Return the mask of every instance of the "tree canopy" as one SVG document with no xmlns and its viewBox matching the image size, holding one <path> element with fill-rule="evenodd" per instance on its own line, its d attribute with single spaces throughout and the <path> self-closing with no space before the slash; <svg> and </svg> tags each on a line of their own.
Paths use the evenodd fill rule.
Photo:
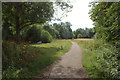
<svg viewBox="0 0 120 80">
<path fill-rule="evenodd" d="M 95 32 L 94 33 L 94 28 L 85 28 L 87 29 L 78 28 L 78 30 L 77 28 L 75 32 L 74 30 L 75 38 L 92 38 L 94 36 Z M 79 36 L 81 37 L 78 37 Z"/>
<path fill-rule="evenodd" d="M 120 66 L 118 65 L 120 60 L 120 2 L 93 2 L 90 4 L 92 7 L 92 9 L 90 11 L 90 16 L 93 21 L 94 21 L 94 25 L 95 27 L 96 33 L 95 35 L 96 39 L 100 39 L 101 41 L 105 43 L 103 50 L 104 48 L 104 50 L 98 53 L 102 54 L 101 55 L 97 57 L 98 63 L 101 64 L 97 66 L 100 67 L 101 70 L 106 74 L 105 77 L 116 78 L 120 77 L 119 76 L 119 73 L 118 73 L 120 69 Z M 106 66 L 105 63 L 108 65 L 109 65 L 111 66 Z M 105 48 L 107 47 L 108 49 Z"/>
<path fill-rule="evenodd" d="M 3 32 L 6 32 L 4 31 L 7 27 L 7 29 L 10 34 L 10 36 L 6 33 L 5 33 L 7 37 L 15 36 L 13 37 L 17 39 L 16 40 L 18 43 L 20 40 L 20 33 L 25 27 L 29 27 L 30 25 L 37 24 L 42 24 L 48 22 L 46 21 L 51 21 L 53 19 L 55 10 L 53 5 L 56 4 L 60 6 L 61 10 L 63 10 L 62 4 L 63 6 L 64 4 L 64 8 L 66 11 L 69 6 L 70 8 L 70 4 L 68 7 L 67 3 L 61 2 L 61 3 L 45 2 L 10 2 L 8 3 L 4 2 L 3 4 L 2 2 L 3 10 L 2 8 L 3 12 L 2 10 L 3 24 Z"/>
<path fill-rule="evenodd" d="M 120 31 L 120 26 L 119 28 L 120 24 L 120 14 L 119 16 L 120 10 L 120 2 L 101 2 L 97 3 L 93 2 L 92 4 L 91 2 L 92 8 L 90 12 L 91 16 L 91 18 L 94 22 L 94 23 L 96 30 L 97 33 L 96 34 L 97 38 L 100 38 L 107 42 L 111 42 L 115 44 L 119 44 L 118 43 L 120 39 L 120 33 L 119 35 Z"/>
<path fill-rule="evenodd" d="M 61 38 L 64 39 L 72 39 L 73 35 L 71 27 L 71 24 L 69 22 L 65 22 L 65 23 L 62 22 L 58 24 L 54 23 L 53 26 L 56 30 L 58 30 Z"/>
</svg>

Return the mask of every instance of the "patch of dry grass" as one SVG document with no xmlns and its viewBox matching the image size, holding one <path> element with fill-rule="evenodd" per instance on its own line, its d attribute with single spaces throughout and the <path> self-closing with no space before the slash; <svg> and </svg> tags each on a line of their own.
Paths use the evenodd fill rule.
<svg viewBox="0 0 120 80">
<path fill-rule="evenodd" d="M 90 41 L 95 39 L 86 39 L 82 38 L 80 39 L 75 39 L 73 40 L 85 41 Z"/>
</svg>

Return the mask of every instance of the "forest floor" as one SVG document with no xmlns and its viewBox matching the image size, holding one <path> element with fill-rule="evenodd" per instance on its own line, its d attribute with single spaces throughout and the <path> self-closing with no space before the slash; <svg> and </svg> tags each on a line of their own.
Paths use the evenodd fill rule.
<svg viewBox="0 0 120 80">
<path fill-rule="evenodd" d="M 72 41 L 72 45 L 71 49 L 60 58 L 58 59 L 60 60 L 58 60 L 50 66 L 44 70 L 44 75 L 42 76 L 49 78 L 88 78 L 88 75 L 85 69 L 83 68 L 82 63 L 82 53 L 81 49 L 77 43 L 73 42 Z M 38 75 L 39 78 L 41 75 Z"/>
</svg>

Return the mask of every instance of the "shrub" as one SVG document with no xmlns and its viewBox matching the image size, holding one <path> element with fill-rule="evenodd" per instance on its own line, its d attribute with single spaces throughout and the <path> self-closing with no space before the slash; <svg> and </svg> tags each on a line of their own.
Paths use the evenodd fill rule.
<svg viewBox="0 0 120 80">
<path fill-rule="evenodd" d="M 117 57 L 119 52 L 117 51 L 119 50 L 115 49 L 117 48 L 109 44 L 104 44 L 102 50 L 99 50 L 99 55 L 97 57 L 97 62 L 100 64 L 95 67 L 97 67 L 99 71 L 104 73 L 103 77 L 112 78 L 118 78 L 118 61 Z"/>
<path fill-rule="evenodd" d="M 53 27 L 49 25 L 45 25 L 44 24 L 43 29 L 47 31 L 51 34 L 54 39 L 58 38 L 59 40 L 60 37 L 59 32 Z"/>
<path fill-rule="evenodd" d="M 3 41 L 2 44 L 2 64 L 3 62 L 2 66 L 3 74 L 3 78 L 17 78 L 20 71 L 21 70 L 19 70 L 14 66 L 17 66 L 17 64 L 19 60 L 21 52 L 21 47 L 16 44 L 16 43 L 8 41 Z"/>
<path fill-rule="evenodd" d="M 29 30 L 25 32 L 24 30 L 23 37 L 24 37 L 26 41 L 32 41 L 30 42 L 35 43 L 41 40 L 41 33 L 42 29 L 40 25 L 33 25 Z"/>
<path fill-rule="evenodd" d="M 22 72 L 22 66 L 25 66 L 23 64 L 26 62 L 27 62 L 29 57 L 27 57 L 27 60 L 25 58 L 25 56 L 27 56 L 27 50 L 29 46 L 26 44 L 25 46 L 23 43 L 19 44 L 19 45 L 14 42 L 7 41 L 3 41 L 2 44 L 2 64 L 3 76 L 2 74 L 3 78 L 18 78 L 20 75 L 21 70 Z"/>
<path fill-rule="evenodd" d="M 13 66 L 9 66 L 9 68 L 3 72 L 3 78 L 7 79 L 14 78 L 19 78 L 20 72 L 22 71 L 22 67 L 21 69 L 17 69 L 17 68 Z"/>
<path fill-rule="evenodd" d="M 84 67 L 88 70 L 89 77 L 92 78 L 117 78 L 119 77 L 118 68 L 119 67 L 118 58 L 117 58 L 119 54 L 119 49 L 118 49 L 114 46 L 110 44 L 106 43 L 101 40 L 97 39 L 99 40 L 83 41 L 77 41 L 77 40 L 75 41 L 79 43 L 78 44 L 82 47 L 83 57 L 82 63 Z"/>
<path fill-rule="evenodd" d="M 13 42 L 6 41 L 4 42 L 3 40 L 2 45 L 2 52 L 3 60 L 2 58 L 3 66 L 3 70 L 7 68 L 9 67 L 7 66 L 11 66 L 11 65 L 16 63 L 18 60 L 20 53 L 21 50 L 19 46 L 17 46 L 17 44 Z"/>
<path fill-rule="evenodd" d="M 77 38 L 81 38 L 82 36 L 83 35 L 79 34 L 78 33 Z"/>
<path fill-rule="evenodd" d="M 52 41 L 52 37 L 49 32 L 48 32 L 44 30 L 42 30 L 41 39 L 43 43 L 50 43 Z"/>
</svg>

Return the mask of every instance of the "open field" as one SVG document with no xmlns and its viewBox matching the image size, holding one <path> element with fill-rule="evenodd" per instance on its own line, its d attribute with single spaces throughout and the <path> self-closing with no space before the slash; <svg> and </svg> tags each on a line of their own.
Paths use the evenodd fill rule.
<svg viewBox="0 0 120 80">
<path fill-rule="evenodd" d="M 79 39 L 73 39 L 75 40 L 79 41 L 77 40 L 82 41 L 90 41 L 95 39 L 89 39 L 81 38 Z"/>
</svg>

